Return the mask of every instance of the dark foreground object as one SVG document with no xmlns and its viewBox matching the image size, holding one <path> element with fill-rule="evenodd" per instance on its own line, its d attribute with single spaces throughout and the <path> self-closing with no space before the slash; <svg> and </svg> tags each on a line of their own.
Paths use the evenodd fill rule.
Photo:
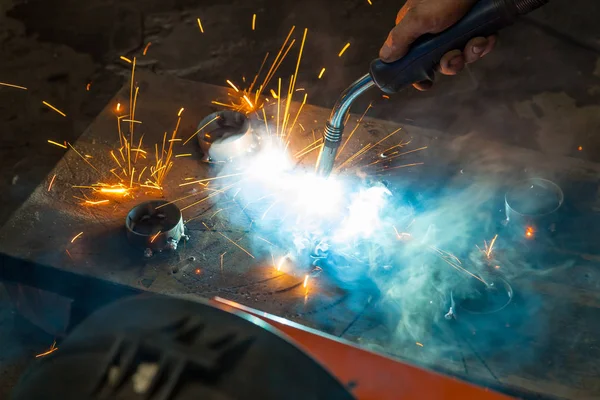
<svg viewBox="0 0 600 400">
<path fill-rule="evenodd" d="M 115 303 L 97 312 L 84 322 L 61 344 L 60 351 L 40 360 L 25 374 L 13 393 L 14 400 L 107 398 L 116 399 L 243 399 L 353 399 L 352 395 L 320 365 L 277 333 L 267 324 L 250 315 L 235 315 L 207 304 L 163 297 L 154 296 L 132 298 Z"/>
</svg>

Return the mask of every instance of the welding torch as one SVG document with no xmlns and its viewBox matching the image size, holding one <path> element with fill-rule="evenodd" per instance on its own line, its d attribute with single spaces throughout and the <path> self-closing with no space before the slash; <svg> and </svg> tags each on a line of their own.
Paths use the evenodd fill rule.
<svg viewBox="0 0 600 400">
<path fill-rule="evenodd" d="M 426 34 L 415 41 L 406 55 L 397 61 L 386 63 L 378 58 L 371 62 L 369 73 L 358 79 L 342 93 L 332 110 L 324 131 L 324 143 L 317 162 L 317 173 L 325 177 L 329 176 L 333 168 L 338 149 L 342 140 L 344 125 L 351 106 L 355 99 L 374 85 L 386 93 L 392 94 L 416 82 L 433 80 L 435 67 L 444 54 L 455 49 L 463 48 L 471 38 L 482 36 L 486 37 L 513 23 L 518 16 L 526 14 L 546 4 L 550 0 L 479 0 L 465 16 L 453 26 L 438 34 Z"/>
</svg>

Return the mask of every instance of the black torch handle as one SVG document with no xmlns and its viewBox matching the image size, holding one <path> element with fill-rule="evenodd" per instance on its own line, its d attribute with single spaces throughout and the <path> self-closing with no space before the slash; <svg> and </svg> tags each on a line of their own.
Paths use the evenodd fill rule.
<svg viewBox="0 0 600 400">
<path fill-rule="evenodd" d="M 486 37 L 513 23 L 519 15 L 525 14 L 546 4 L 550 0 L 479 0 L 468 13 L 458 23 L 438 34 L 430 34 L 420 37 L 412 46 L 409 52 L 399 60 L 391 63 L 386 63 L 377 58 L 370 64 L 370 75 L 377 86 L 386 93 L 392 94 L 413 83 L 426 80 L 433 80 L 434 69 L 444 54 L 455 49 L 463 49 L 470 39 L 481 36 Z"/>
</svg>

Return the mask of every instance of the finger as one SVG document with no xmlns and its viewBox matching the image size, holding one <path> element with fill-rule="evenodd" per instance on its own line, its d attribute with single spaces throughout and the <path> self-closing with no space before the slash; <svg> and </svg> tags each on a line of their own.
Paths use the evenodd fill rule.
<svg viewBox="0 0 600 400">
<path fill-rule="evenodd" d="M 464 51 L 465 60 L 467 64 L 472 63 L 480 59 L 483 55 L 487 48 L 489 43 L 487 38 L 483 37 L 477 37 L 470 40 L 466 45 Z"/>
<path fill-rule="evenodd" d="M 439 70 L 442 74 L 447 75 L 455 75 L 459 73 L 464 68 L 465 64 L 465 58 L 460 50 L 454 50 L 445 54 L 440 61 L 439 66 Z"/>
<path fill-rule="evenodd" d="M 493 50 L 497 42 L 497 35 L 493 35 L 488 37 L 487 36 L 488 44 L 485 51 L 483 53 L 481 57 L 483 57 Z"/>
<path fill-rule="evenodd" d="M 403 19 L 390 32 L 386 41 L 380 51 L 379 56 L 383 62 L 392 62 L 397 60 L 404 56 L 408 51 L 411 45 L 417 38 L 426 33 L 428 29 L 427 25 L 423 24 L 420 19 L 411 15 L 410 11 L 405 14 Z"/>
<path fill-rule="evenodd" d="M 405 17 L 409 9 L 409 7 L 405 4 L 399 11 L 396 17 L 395 23 L 396 25 L 400 23 Z"/>
<path fill-rule="evenodd" d="M 433 81 L 427 80 L 425 81 L 423 81 L 415 83 L 413 85 L 414 88 L 420 91 L 426 91 L 430 89 L 433 85 Z"/>
</svg>

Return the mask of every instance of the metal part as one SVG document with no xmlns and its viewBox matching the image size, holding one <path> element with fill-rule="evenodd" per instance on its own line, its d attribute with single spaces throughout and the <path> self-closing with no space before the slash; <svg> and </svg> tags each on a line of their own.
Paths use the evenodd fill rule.
<svg viewBox="0 0 600 400">
<path fill-rule="evenodd" d="M 188 236 L 186 234 L 181 212 L 178 207 L 163 200 L 143 202 L 133 208 L 127 215 L 125 224 L 129 242 L 135 246 L 140 247 L 144 249 L 144 256 L 148 258 L 153 256 L 157 252 L 161 252 L 165 250 L 169 250 L 173 251 L 177 249 L 178 244 L 181 239 L 188 240 Z"/>
<path fill-rule="evenodd" d="M 317 166 L 317 173 L 322 176 L 329 176 L 333 168 L 338 149 L 341 141 L 344 128 L 344 122 L 352 104 L 356 98 L 370 88 L 374 86 L 374 82 L 368 73 L 355 82 L 345 90 L 335 104 L 325 128 L 324 137 L 324 145 L 320 154 Z"/>
<path fill-rule="evenodd" d="M 197 301 L 148 295 L 135 297 L 114 303 L 96 312 L 79 325 L 60 345 L 60 351 L 40 360 L 23 378 L 13 393 L 13 399 L 138 399 L 175 400 L 198 399 L 212 400 L 223 399 L 324 399 L 351 400 L 355 399 L 345 384 L 270 325 L 257 318 L 241 312 L 232 313 L 201 300 Z M 460 388 L 465 392 L 483 393 L 485 390 L 461 384 Z M 71 381 L 69 374 L 77 370 L 77 379 Z M 503 395 L 490 398 L 502 399 Z"/>
<path fill-rule="evenodd" d="M 505 205 L 506 219 L 512 228 L 524 232 L 532 239 L 534 232 L 547 231 L 553 231 L 558 218 L 557 213 L 564 201 L 564 194 L 560 187 L 553 182 L 545 179 L 537 178 L 533 178 L 516 182 L 507 192 L 505 196 Z"/>
<path fill-rule="evenodd" d="M 513 291 L 512 287 L 506 279 L 499 277 L 492 279 L 487 286 L 475 280 L 469 280 L 463 285 L 451 292 L 450 297 L 451 305 L 449 311 L 445 316 L 446 319 L 458 319 L 459 311 L 469 314 L 480 315 L 497 313 L 505 308 L 511 303 L 513 296 Z M 478 285 L 473 288 L 472 284 Z"/>
<path fill-rule="evenodd" d="M 226 110 L 213 113 L 204 118 L 198 125 L 198 140 L 204 155 L 203 161 L 208 162 L 224 162 L 229 161 L 250 151 L 256 146 L 257 140 L 252 131 L 248 118 L 244 114 L 234 111 Z"/>
</svg>

